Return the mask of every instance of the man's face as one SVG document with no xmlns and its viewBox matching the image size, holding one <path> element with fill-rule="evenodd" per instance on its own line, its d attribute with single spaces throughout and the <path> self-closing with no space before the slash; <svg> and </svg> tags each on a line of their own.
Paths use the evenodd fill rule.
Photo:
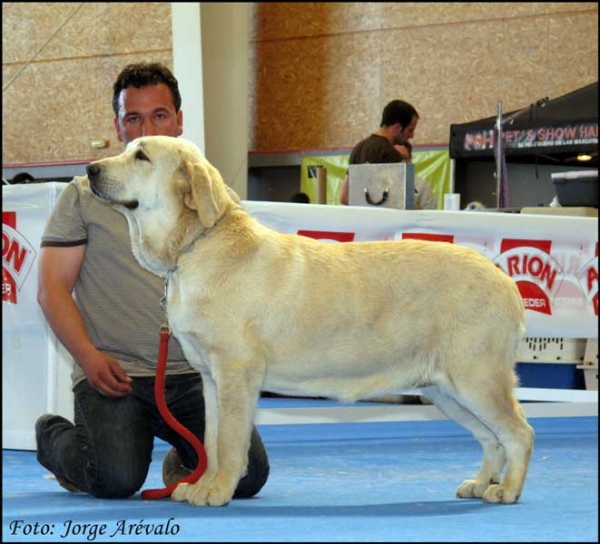
<svg viewBox="0 0 600 544">
<path fill-rule="evenodd" d="M 119 99 L 119 107 L 118 116 L 113 120 L 119 140 L 126 145 L 131 141 L 139 137 L 153 135 L 178 136 L 182 135 L 182 111 L 176 112 L 171 91 L 167 85 L 161 83 L 140 88 L 130 87 L 122 90 Z"/>
<path fill-rule="evenodd" d="M 400 129 L 398 133 L 395 138 L 395 141 L 400 144 L 406 142 L 414 137 L 414 133 L 418 124 L 418 120 L 417 116 L 413 116 L 409 125 Z"/>
</svg>

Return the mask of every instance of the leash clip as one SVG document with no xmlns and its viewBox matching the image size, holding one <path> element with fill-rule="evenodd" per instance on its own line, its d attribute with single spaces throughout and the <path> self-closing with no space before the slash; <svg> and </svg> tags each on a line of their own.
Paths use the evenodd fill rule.
<svg viewBox="0 0 600 544">
<path fill-rule="evenodd" d="M 160 305 L 163 310 L 165 315 L 165 319 L 163 323 L 161 323 L 160 330 L 161 336 L 167 335 L 167 337 L 171 335 L 171 329 L 168 323 L 168 318 L 166 309 L 166 305 L 169 279 L 171 275 L 176 269 L 176 267 L 172 267 L 174 268 L 169 269 L 165 277 L 163 297 L 159 301 Z"/>
<path fill-rule="evenodd" d="M 159 302 L 160 305 L 162 309 L 166 312 L 166 305 L 168 286 L 170 271 L 169 271 L 166 276 L 165 278 L 164 285 L 163 295 Z"/>
<path fill-rule="evenodd" d="M 169 279 L 171 275 L 176 269 L 176 267 L 172 267 L 174 268 L 169 269 L 165 277 L 163 295 L 159 302 L 159 303 L 161 307 L 165 313 L 166 315 L 166 305 L 168 289 Z"/>
</svg>

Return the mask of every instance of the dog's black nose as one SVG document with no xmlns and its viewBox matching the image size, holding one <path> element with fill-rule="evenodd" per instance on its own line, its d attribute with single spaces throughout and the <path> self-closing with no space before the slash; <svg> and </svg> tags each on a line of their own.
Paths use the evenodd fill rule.
<svg viewBox="0 0 600 544">
<path fill-rule="evenodd" d="M 88 164 L 86 168 L 87 173 L 89 178 L 91 178 L 99 174 L 100 172 L 100 167 L 96 165 L 92 164 Z"/>
</svg>

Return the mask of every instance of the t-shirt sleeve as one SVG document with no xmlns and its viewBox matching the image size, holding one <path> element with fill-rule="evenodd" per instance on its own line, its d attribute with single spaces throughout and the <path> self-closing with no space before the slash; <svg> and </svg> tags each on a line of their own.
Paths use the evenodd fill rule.
<svg viewBox="0 0 600 544">
<path fill-rule="evenodd" d="M 87 229 L 82 216 L 80 193 L 80 184 L 85 181 L 85 177 L 79 177 L 72 180 L 63 190 L 59 195 L 56 203 L 47 221 L 41 241 L 41 247 L 63 247 L 79 245 L 87 243 Z"/>
</svg>

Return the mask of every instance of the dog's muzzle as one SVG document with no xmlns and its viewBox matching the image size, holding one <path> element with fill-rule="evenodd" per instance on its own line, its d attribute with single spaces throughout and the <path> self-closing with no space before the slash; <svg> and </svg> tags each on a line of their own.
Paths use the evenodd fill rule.
<svg viewBox="0 0 600 544">
<path fill-rule="evenodd" d="M 130 201 L 122 202 L 110 197 L 101 190 L 101 174 L 102 170 L 101 167 L 92 163 L 86 166 L 86 170 L 92 193 L 97 197 L 104 201 L 114 204 L 121 205 L 131 210 L 137 209 L 139 201 Z"/>
</svg>

